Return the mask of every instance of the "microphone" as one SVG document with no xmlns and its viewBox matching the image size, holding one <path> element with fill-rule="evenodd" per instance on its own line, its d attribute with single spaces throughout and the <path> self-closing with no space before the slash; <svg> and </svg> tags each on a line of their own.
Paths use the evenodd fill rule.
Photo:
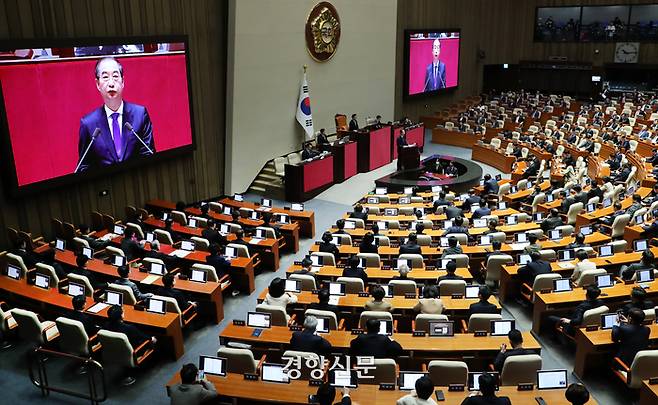
<svg viewBox="0 0 658 405">
<path fill-rule="evenodd" d="M 95 140 L 101 132 L 100 128 L 96 127 L 94 131 L 91 136 L 91 140 L 82 156 L 79 161 L 75 169 L 74 173 L 78 173 L 78 169 L 79 170 L 81 165 L 89 151 Z"/>
<path fill-rule="evenodd" d="M 150 153 L 150 154 L 154 154 L 153 150 L 138 136 L 130 122 L 125 122 L 124 125 L 142 144 Z"/>
</svg>

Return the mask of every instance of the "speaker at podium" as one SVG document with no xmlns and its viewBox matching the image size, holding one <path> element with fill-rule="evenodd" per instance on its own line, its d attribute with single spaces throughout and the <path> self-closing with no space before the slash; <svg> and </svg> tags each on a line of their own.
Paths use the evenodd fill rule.
<svg viewBox="0 0 658 405">
<path fill-rule="evenodd" d="M 398 152 L 398 157 L 397 170 L 403 170 L 418 169 L 420 166 L 420 152 L 419 147 L 415 144 L 410 145 L 406 145 L 399 147 Z"/>
</svg>

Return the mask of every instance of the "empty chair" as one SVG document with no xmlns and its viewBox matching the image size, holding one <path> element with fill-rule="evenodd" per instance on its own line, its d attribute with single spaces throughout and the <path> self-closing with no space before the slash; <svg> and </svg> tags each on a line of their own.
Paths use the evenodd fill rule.
<svg viewBox="0 0 658 405">
<path fill-rule="evenodd" d="M 168 245 L 172 245 L 174 244 L 173 239 L 170 234 L 169 231 L 159 229 L 155 229 L 154 234 L 157 240 L 162 244 Z"/>
<path fill-rule="evenodd" d="M 490 236 L 490 237 L 492 241 L 497 241 L 503 243 L 504 243 L 506 239 L 506 235 L 505 232 L 493 232 L 487 235 Z"/>
<path fill-rule="evenodd" d="M 567 213 L 567 217 L 566 220 L 567 224 L 571 225 L 575 225 L 577 216 L 583 209 L 583 203 L 579 202 L 571 204 Z"/>
<path fill-rule="evenodd" d="M 50 265 L 42 263 L 37 263 L 36 265 L 37 273 L 45 275 L 49 277 L 49 284 L 50 288 L 56 288 L 59 286 L 60 280 L 54 268 Z"/>
<path fill-rule="evenodd" d="M 259 361 L 255 359 L 251 350 L 243 348 L 235 348 L 224 346 L 220 346 L 217 352 L 217 357 L 227 358 L 226 367 L 227 367 L 226 371 L 230 373 L 243 374 L 256 374 L 265 359 L 265 354 Z"/>
<path fill-rule="evenodd" d="M 287 155 L 287 159 L 289 164 L 294 165 L 301 163 L 301 157 L 300 153 L 299 153 L 294 152 Z"/>
<path fill-rule="evenodd" d="M 538 193 L 538 194 L 534 196 L 532 203 L 530 205 L 524 204 L 521 205 L 524 206 L 530 209 L 531 213 L 536 213 L 538 208 L 539 204 L 541 204 L 545 201 L 546 197 L 545 193 Z"/>
<path fill-rule="evenodd" d="M 107 245 L 106 250 L 110 255 L 115 255 L 123 257 L 125 257 L 125 254 L 122 249 L 117 248 L 117 247 Z"/>
<path fill-rule="evenodd" d="M 193 236 L 190 238 L 194 242 L 195 251 L 196 250 L 208 251 L 210 246 L 210 242 L 206 239 L 201 237 Z"/>
<path fill-rule="evenodd" d="M 390 240 L 387 236 L 383 236 L 377 235 L 376 237 L 375 235 L 376 244 L 379 246 L 390 246 Z"/>
<path fill-rule="evenodd" d="M 412 207 L 402 206 L 398 208 L 398 214 L 401 215 L 405 215 L 407 216 L 414 215 L 414 211 L 415 211 L 414 207 Z"/>
<path fill-rule="evenodd" d="M 611 227 L 608 227 L 602 224 L 601 223 L 601 228 L 607 230 L 610 235 L 612 239 L 623 237 L 625 231 L 625 227 L 627 226 L 630 221 L 630 214 L 622 214 L 624 215 L 619 215 L 615 218 Z"/>
<path fill-rule="evenodd" d="M 429 323 L 439 321 L 448 321 L 448 316 L 441 314 L 418 314 L 413 322 L 413 331 L 424 331 L 429 334 Z"/>
<path fill-rule="evenodd" d="M 391 280 L 388 284 L 392 289 L 394 295 L 399 296 L 403 296 L 406 294 L 415 294 L 418 289 L 416 282 L 413 280 Z"/>
<path fill-rule="evenodd" d="M 369 374 L 373 377 L 359 380 L 364 384 L 375 384 L 375 385 L 383 383 L 390 384 L 395 384 L 397 380 L 397 373 L 398 367 L 394 359 L 374 359 L 374 369 L 369 369 Z"/>
<path fill-rule="evenodd" d="M 381 262 L 380 257 L 378 254 L 374 253 L 360 253 L 356 256 L 361 259 L 361 258 L 365 259 L 366 263 L 366 267 L 374 267 L 378 268 L 381 267 Z"/>
<path fill-rule="evenodd" d="M 282 178 L 284 177 L 285 173 L 285 169 L 286 159 L 283 157 L 275 157 L 273 161 L 275 172 L 276 175 Z"/>
<path fill-rule="evenodd" d="M 469 256 L 465 254 L 449 254 L 451 255 L 446 255 L 445 258 L 446 259 L 454 260 L 458 268 L 468 268 L 469 266 Z"/>
<path fill-rule="evenodd" d="M 532 287 L 525 283 L 522 285 L 521 292 L 522 296 L 527 300 L 534 303 L 536 294 L 543 290 L 552 290 L 553 286 L 553 281 L 562 277 L 559 273 L 551 273 L 549 274 L 540 274 L 535 277 Z"/>
<path fill-rule="evenodd" d="M 401 260 L 410 260 L 411 264 L 410 268 L 422 268 L 423 266 L 423 256 L 419 254 L 401 254 L 397 257 Z"/>
<path fill-rule="evenodd" d="M 630 366 L 626 365 L 617 357 L 614 358 L 614 366 L 613 371 L 629 388 L 638 389 L 642 386 L 642 381 L 651 378 L 656 377 L 656 370 L 658 370 L 658 350 L 643 350 L 638 352 Z M 621 366 L 621 369 L 616 368 Z"/>
<path fill-rule="evenodd" d="M 209 207 L 209 210 L 214 212 L 221 213 L 222 213 L 223 209 L 223 204 L 216 202 L 210 202 L 208 203 Z"/>
<path fill-rule="evenodd" d="M 231 247 L 235 248 L 236 253 L 237 257 L 241 257 L 250 258 L 249 250 L 248 250 L 247 246 L 240 244 L 229 243 L 228 242 L 227 247 Z"/>
<path fill-rule="evenodd" d="M 417 235 L 417 242 L 419 246 L 430 246 L 432 241 L 432 237 L 430 235 L 420 234 L 422 235 Z"/>
<path fill-rule="evenodd" d="M 554 228 L 555 230 L 559 230 L 562 237 L 566 237 L 571 236 L 574 232 L 574 226 L 572 225 L 562 225 Z"/>
<path fill-rule="evenodd" d="M 495 286 L 499 283 L 501 270 L 503 265 L 515 262 L 514 261 L 511 255 L 491 255 L 487 260 L 485 270 L 486 268 L 486 279 L 485 277 L 486 284 Z"/>
<path fill-rule="evenodd" d="M 359 328 L 365 330 L 365 325 L 369 319 L 384 320 L 393 321 L 393 317 L 391 313 L 382 311 L 363 311 L 360 316 L 359 321 Z"/>
<path fill-rule="evenodd" d="M 79 321 L 63 317 L 58 317 L 55 322 L 60 336 L 58 340 L 60 351 L 77 356 L 82 356 L 87 357 L 91 356 L 93 352 L 97 351 L 100 347 L 97 340 L 97 336 L 95 335 L 90 338 L 84 328 L 83 324 Z"/>
<path fill-rule="evenodd" d="M 627 245 L 627 241 L 623 239 L 619 239 L 621 240 L 616 240 L 609 243 L 613 248 L 613 252 L 616 253 L 621 253 L 625 252 Z"/>
<path fill-rule="evenodd" d="M 462 280 L 441 280 L 438 285 L 439 287 L 439 291 L 441 296 L 450 296 L 454 294 L 459 294 L 464 295 L 466 287 L 466 281 Z"/>
<path fill-rule="evenodd" d="M 524 355 L 509 356 L 505 361 L 501 373 L 501 385 L 508 386 L 515 386 L 521 383 L 534 383 L 536 379 L 536 372 L 541 369 L 542 363 L 541 357 L 537 354 L 528 354 Z"/>
<path fill-rule="evenodd" d="M 183 226 L 186 226 L 188 222 L 186 214 L 182 211 L 172 210 L 171 213 L 171 217 L 173 221 L 178 223 Z"/>
<path fill-rule="evenodd" d="M 46 344 L 56 339 L 59 335 L 55 322 L 51 321 L 41 321 L 36 313 L 26 310 L 18 308 L 15 308 L 11 311 L 13 318 L 16 322 L 17 333 L 19 338 L 39 346 Z"/>
<path fill-rule="evenodd" d="M 138 302 L 131 287 L 125 285 L 121 285 L 113 283 L 107 283 L 107 290 L 114 291 L 123 294 L 123 303 L 127 305 L 134 305 Z"/>
<path fill-rule="evenodd" d="M 144 234 L 142 229 L 140 225 L 132 222 L 127 222 L 126 224 L 126 228 L 129 228 L 133 230 L 139 238 L 140 240 L 143 239 L 144 239 Z"/>
<path fill-rule="evenodd" d="M 206 273 L 206 277 L 207 281 L 218 282 L 218 276 L 216 270 L 213 266 L 205 264 L 199 263 L 194 263 L 191 267 L 192 270 L 202 271 L 202 272 Z"/>
<path fill-rule="evenodd" d="M 291 318 L 286 312 L 285 309 L 279 306 L 275 306 L 266 304 L 258 304 L 256 307 L 256 312 L 260 312 L 270 314 L 271 325 L 276 326 L 287 326 Z"/>
<path fill-rule="evenodd" d="M 593 269 L 591 270 L 586 270 L 581 273 L 577 280 L 575 280 L 574 284 L 579 287 L 582 287 L 590 285 L 596 285 L 596 277 L 600 275 L 604 275 L 608 272 L 604 269 Z"/>
<path fill-rule="evenodd" d="M 343 245 L 351 246 L 352 244 L 352 239 L 350 235 L 348 234 L 332 234 L 332 236 L 338 237 L 340 241 L 340 244 Z"/>
<path fill-rule="evenodd" d="M 301 291 L 311 291 L 316 289 L 316 282 L 315 278 L 311 275 L 307 274 L 290 274 L 287 278 L 294 280 L 299 280 L 301 283 Z"/>
<path fill-rule="evenodd" d="M 446 387 L 452 384 L 457 384 L 466 385 L 467 383 L 469 369 L 467 364 L 462 361 L 433 360 L 429 362 L 427 369 L 428 369 L 429 376 L 435 386 Z"/>
<path fill-rule="evenodd" d="M 491 147 L 492 147 L 495 149 L 499 149 L 501 146 L 501 139 L 497 138 L 492 138 L 490 142 Z"/>
<path fill-rule="evenodd" d="M 335 313 L 331 311 L 318 310 L 314 309 L 307 309 L 304 313 L 304 317 L 313 316 L 317 318 L 323 318 L 329 320 L 328 325 L 328 330 L 336 330 L 342 327 L 342 320 L 340 324 L 339 323 L 337 317 Z"/>
<path fill-rule="evenodd" d="M 551 249 L 543 249 L 539 251 L 542 260 L 549 261 L 549 262 L 558 260 L 557 259 L 557 254 L 555 250 Z"/>
<path fill-rule="evenodd" d="M 312 251 L 311 256 L 317 256 L 323 258 L 319 260 L 322 260 L 323 265 L 328 266 L 334 266 L 336 265 L 336 261 L 334 256 L 332 253 L 324 252 L 313 252 Z"/>
<path fill-rule="evenodd" d="M 489 333 L 491 330 L 491 320 L 501 320 L 503 315 L 497 314 L 479 314 L 475 313 L 477 314 L 472 314 L 469 318 L 467 327 L 466 328 L 467 333 L 473 333 L 476 331 L 485 331 Z M 462 320 L 463 324 L 465 322 Z"/>
<path fill-rule="evenodd" d="M 364 284 L 362 278 L 350 277 L 338 277 L 336 281 L 339 282 L 345 283 L 345 289 L 347 294 L 357 294 L 364 291 Z"/>
<path fill-rule="evenodd" d="M 98 333 L 98 337 L 102 348 L 101 352 L 103 360 L 103 365 L 112 364 L 123 367 L 131 368 L 135 368 L 142 364 L 154 351 L 150 346 L 150 340 L 147 340 L 138 347 L 134 348 L 129 341 L 125 334 L 101 329 Z M 129 385 L 134 382 L 134 378 L 128 375 L 123 381 L 123 385 Z"/>
</svg>

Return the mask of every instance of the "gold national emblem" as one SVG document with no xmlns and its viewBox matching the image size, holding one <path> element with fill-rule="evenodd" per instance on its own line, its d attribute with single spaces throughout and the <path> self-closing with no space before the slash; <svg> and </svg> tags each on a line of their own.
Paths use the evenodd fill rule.
<svg viewBox="0 0 658 405">
<path fill-rule="evenodd" d="M 335 54 L 340 38 L 340 21 L 336 9 L 329 2 L 321 2 L 315 6 L 309 15 L 306 25 L 306 43 L 308 51 L 315 60 L 322 62 L 328 60 Z"/>
</svg>

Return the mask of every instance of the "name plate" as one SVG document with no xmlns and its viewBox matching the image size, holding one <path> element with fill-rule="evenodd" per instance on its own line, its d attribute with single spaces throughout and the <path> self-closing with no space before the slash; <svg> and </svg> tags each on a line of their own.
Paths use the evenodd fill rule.
<svg viewBox="0 0 658 405">
<path fill-rule="evenodd" d="M 368 297 L 371 295 L 367 292 L 358 292 L 358 296 L 361 297 Z"/>
<path fill-rule="evenodd" d="M 410 299 L 414 299 L 416 298 L 416 294 L 414 293 L 405 293 L 405 298 Z"/>
<path fill-rule="evenodd" d="M 396 386 L 395 384 L 387 383 L 380 383 L 379 386 L 379 390 L 395 390 Z"/>
<path fill-rule="evenodd" d="M 382 270 L 391 270 L 391 266 L 389 265 L 382 265 Z"/>
<path fill-rule="evenodd" d="M 658 377 L 651 377 L 653 378 L 649 378 L 649 383 L 650 385 L 654 385 L 658 384 Z"/>
<path fill-rule="evenodd" d="M 522 384 L 518 384 L 517 389 L 519 391 L 532 391 L 534 388 L 534 384 L 530 383 L 520 383 Z"/>
<path fill-rule="evenodd" d="M 425 268 L 426 271 L 432 271 L 436 270 L 436 266 L 431 265 L 427 265 Z"/>
<path fill-rule="evenodd" d="M 320 290 L 318 289 L 312 289 L 311 292 L 314 295 L 318 295 Z"/>
<path fill-rule="evenodd" d="M 256 374 L 249 373 L 245 373 L 244 376 L 244 380 L 257 381 L 258 381 L 258 375 Z"/>
<path fill-rule="evenodd" d="M 542 294 L 548 294 L 552 292 L 552 289 L 541 289 L 540 292 Z"/>
<path fill-rule="evenodd" d="M 293 324 L 289 326 L 289 330 L 292 331 L 302 331 L 302 327 L 301 325 Z"/>
<path fill-rule="evenodd" d="M 449 384 L 448 389 L 449 392 L 461 392 L 465 391 L 465 385 L 463 384 Z"/>
<path fill-rule="evenodd" d="M 361 329 L 352 329 L 351 331 L 351 335 L 359 335 L 364 334 L 364 331 Z"/>
<path fill-rule="evenodd" d="M 413 331 L 412 334 L 413 337 L 424 337 L 426 336 L 426 332 L 424 331 Z"/>
<path fill-rule="evenodd" d="M 293 264 L 296 265 L 301 265 L 302 264 L 301 261 L 294 261 Z"/>
<path fill-rule="evenodd" d="M 597 331 L 599 329 L 597 325 L 590 325 L 585 327 L 586 331 L 590 332 L 591 331 Z"/>
<path fill-rule="evenodd" d="M 323 384 L 323 381 L 321 380 L 313 379 L 309 379 L 309 386 L 319 386 Z"/>
<path fill-rule="evenodd" d="M 233 325 L 238 326 L 245 326 L 246 324 L 247 323 L 243 320 L 234 319 L 233 321 Z"/>
<path fill-rule="evenodd" d="M 461 299 L 463 298 L 463 294 L 460 294 L 456 293 L 458 294 L 453 294 L 451 295 L 452 299 Z"/>
<path fill-rule="evenodd" d="M 474 334 L 475 337 L 484 337 L 488 336 L 488 332 L 486 331 L 475 331 Z"/>
</svg>

